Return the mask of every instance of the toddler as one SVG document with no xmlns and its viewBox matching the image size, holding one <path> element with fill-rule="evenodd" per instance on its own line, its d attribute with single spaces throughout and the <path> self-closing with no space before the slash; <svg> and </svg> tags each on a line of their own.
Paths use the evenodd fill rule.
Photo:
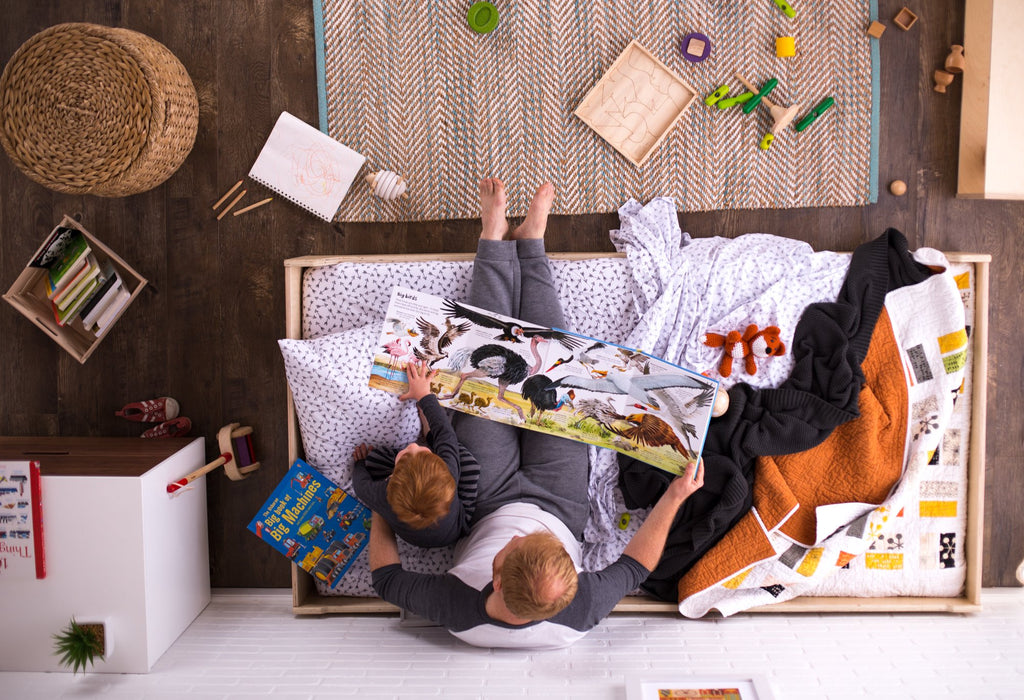
<svg viewBox="0 0 1024 700">
<path fill-rule="evenodd" d="M 416 401 L 425 434 L 422 444 L 414 442 L 399 450 L 361 444 L 354 449 L 353 487 L 357 498 L 384 518 L 396 533 L 411 544 L 423 547 L 437 547 L 453 544 L 467 532 L 475 504 L 480 467 L 468 450 L 459 443 L 446 412 L 430 389 L 430 381 L 437 373 L 422 362 L 409 362 L 406 368 L 410 388 L 399 399 Z"/>
</svg>

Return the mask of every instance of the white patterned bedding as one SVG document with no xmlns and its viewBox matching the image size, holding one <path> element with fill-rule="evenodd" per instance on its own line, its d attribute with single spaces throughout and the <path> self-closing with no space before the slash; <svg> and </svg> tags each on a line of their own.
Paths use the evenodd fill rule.
<svg viewBox="0 0 1024 700">
<path fill-rule="evenodd" d="M 849 264 L 849 255 L 812 251 L 806 243 L 765 234 L 751 234 L 732 239 L 693 239 L 680 232 L 672 200 L 656 199 L 644 208 L 632 202 L 622 207 L 622 228 L 611 233 L 614 244 L 628 256 L 551 262 L 568 326 L 579 333 L 635 347 L 716 377 L 721 352 L 701 345 L 700 336 L 706 331 L 742 330 L 749 323 L 780 326 L 787 345 L 806 305 L 835 299 Z M 415 438 L 419 425 L 414 406 L 367 386 L 370 363 L 392 287 L 399 285 L 467 301 L 472 262 L 346 263 L 306 270 L 302 290 L 302 340 L 280 340 L 289 384 L 292 390 L 306 459 L 344 488 L 351 488 L 351 451 L 359 443 L 403 445 Z M 584 566 L 595 570 L 616 559 L 644 517 L 645 511 L 627 511 L 617 486 L 618 470 L 614 452 L 591 447 L 590 520 L 585 531 Z M 915 567 L 907 566 L 897 581 L 891 569 L 870 572 L 846 587 L 839 575 L 830 579 L 828 595 L 948 595 L 920 585 Z M 788 376 L 791 366 L 789 355 L 761 361 L 756 376 L 746 376 L 741 368 L 723 382 L 724 388 L 739 380 L 763 387 L 778 385 Z M 449 550 L 421 550 L 399 543 L 404 564 L 414 571 L 443 572 L 451 565 Z M 334 592 L 319 588 L 322 594 L 373 596 L 365 554 L 358 560 Z M 962 518 L 948 523 L 948 531 L 964 532 Z"/>
</svg>

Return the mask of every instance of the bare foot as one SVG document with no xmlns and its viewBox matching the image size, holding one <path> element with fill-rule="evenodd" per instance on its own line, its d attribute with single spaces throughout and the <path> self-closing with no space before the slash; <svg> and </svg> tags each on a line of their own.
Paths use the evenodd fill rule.
<svg viewBox="0 0 1024 700">
<path fill-rule="evenodd" d="M 496 240 L 503 240 L 508 230 L 508 225 L 506 217 L 506 195 L 505 186 L 499 178 L 488 178 L 480 181 L 479 186 L 482 226 L 481 239 Z"/>
<path fill-rule="evenodd" d="M 554 185 L 547 181 L 538 188 L 530 205 L 525 219 L 513 232 L 511 238 L 516 239 L 538 239 L 543 238 L 546 230 L 547 219 L 553 203 L 554 193 Z"/>
</svg>

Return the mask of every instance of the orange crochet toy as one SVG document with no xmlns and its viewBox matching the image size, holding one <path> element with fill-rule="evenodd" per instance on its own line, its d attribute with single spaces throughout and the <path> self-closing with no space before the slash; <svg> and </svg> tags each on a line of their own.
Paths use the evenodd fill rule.
<svg viewBox="0 0 1024 700">
<path fill-rule="evenodd" d="M 780 336 L 781 330 L 775 326 L 769 326 L 760 331 L 756 324 L 750 324 L 742 334 L 738 331 L 731 331 L 726 335 L 709 332 L 703 335 L 701 339 L 704 344 L 710 347 L 723 347 L 725 352 L 719 367 L 719 372 L 723 378 L 731 375 L 734 360 L 743 360 L 747 374 L 752 375 L 756 374 L 757 368 L 754 358 L 765 358 L 785 354 L 785 346 Z"/>
</svg>

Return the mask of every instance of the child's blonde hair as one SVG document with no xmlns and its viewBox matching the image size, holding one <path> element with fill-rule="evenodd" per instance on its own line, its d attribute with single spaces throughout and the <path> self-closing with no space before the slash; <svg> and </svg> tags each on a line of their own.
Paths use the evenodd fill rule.
<svg viewBox="0 0 1024 700">
<path fill-rule="evenodd" d="M 414 529 L 423 529 L 434 524 L 448 513 L 456 491 L 456 484 L 445 462 L 433 452 L 423 451 L 404 455 L 397 461 L 386 488 L 387 501 L 400 521 Z"/>
<path fill-rule="evenodd" d="M 531 620 L 541 620 L 550 618 L 568 606 L 577 594 L 578 576 L 572 560 L 559 539 L 550 532 L 536 532 L 523 537 L 519 545 L 505 557 L 500 570 L 502 597 L 508 610 L 519 617 Z"/>
</svg>

